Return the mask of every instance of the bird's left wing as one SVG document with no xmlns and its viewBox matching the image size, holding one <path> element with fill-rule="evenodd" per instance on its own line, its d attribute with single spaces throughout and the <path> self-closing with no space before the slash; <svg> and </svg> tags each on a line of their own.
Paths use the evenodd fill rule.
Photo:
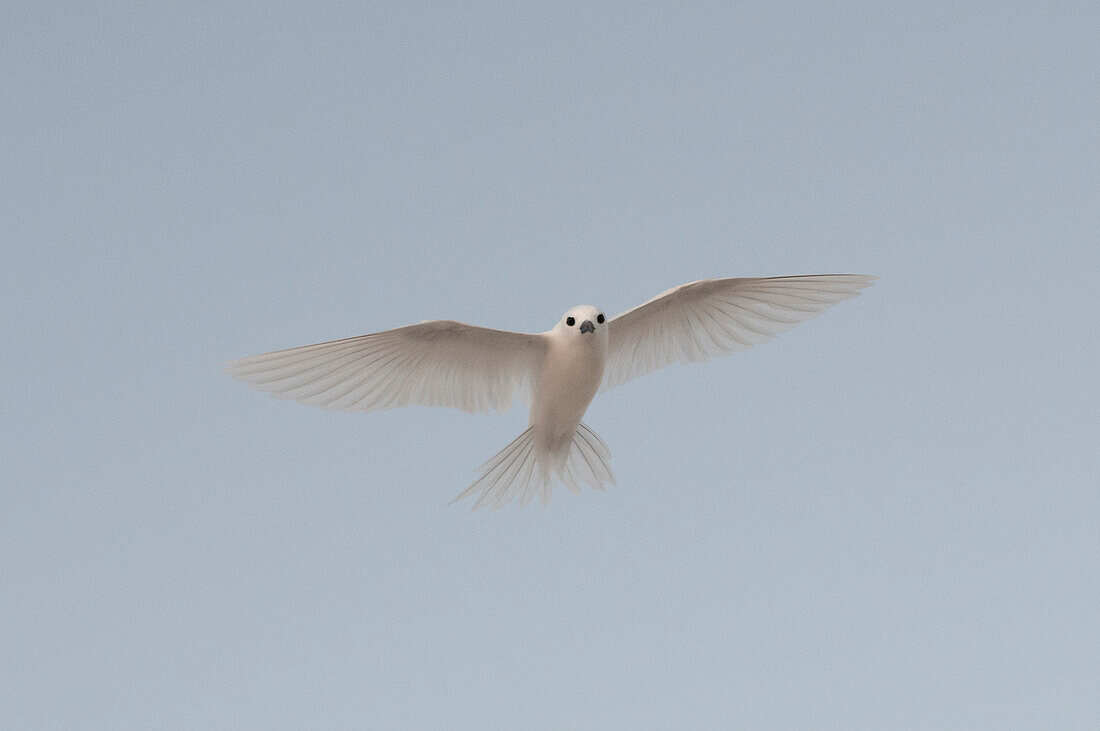
<svg viewBox="0 0 1100 731">
<path fill-rule="evenodd" d="M 641 305 L 614 317 L 608 322 L 609 348 L 601 391 L 677 362 L 687 363 L 704 361 L 761 343 L 840 302 L 858 295 L 858 290 L 870 285 L 876 277 L 866 275 L 829 274 L 774 277 L 711 279 L 689 283 L 667 291 Z"/>
<path fill-rule="evenodd" d="M 450 407 L 473 413 L 508 410 L 516 396 L 524 398 L 547 346 L 542 336 L 483 328 L 452 321 L 429 321 L 418 324 L 356 337 L 243 358 L 226 363 L 225 371 L 232 376 L 272 395 L 324 408 L 355 412 L 369 412 L 414 405 Z"/>
</svg>

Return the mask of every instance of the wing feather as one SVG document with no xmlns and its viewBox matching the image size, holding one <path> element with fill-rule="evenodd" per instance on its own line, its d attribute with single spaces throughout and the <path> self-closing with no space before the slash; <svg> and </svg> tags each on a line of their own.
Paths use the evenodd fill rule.
<svg viewBox="0 0 1100 731">
<path fill-rule="evenodd" d="M 877 277 L 851 274 L 715 279 L 696 281 L 667 291 L 639 306 L 622 313 L 609 321 L 609 349 L 602 391 L 677 362 L 686 363 L 697 362 L 753 347 L 847 299 L 859 296 L 859 290 L 870 285 Z"/>
<path fill-rule="evenodd" d="M 274 396 L 324 408 L 358 412 L 369 412 L 413 405 L 450 407 L 473 413 L 507 410 L 516 399 L 529 398 L 530 385 L 547 346 L 542 336 L 483 328 L 452 321 L 430 321 L 388 331 L 253 356 L 227 362 L 225 370 L 232 376 Z"/>
</svg>

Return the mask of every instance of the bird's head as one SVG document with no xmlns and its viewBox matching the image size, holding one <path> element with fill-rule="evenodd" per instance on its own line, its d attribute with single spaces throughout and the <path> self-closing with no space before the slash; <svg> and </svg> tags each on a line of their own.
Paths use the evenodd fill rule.
<svg viewBox="0 0 1100 731">
<path fill-rule="evenodd" d="M 607 339 L 606 319 L 601 309 L 588 305 L 581 305 L 569 309 L 562 317 L 554 330 L 568 336 L 583 338 L 592 336 L 596 339 Z"/>
</svg>

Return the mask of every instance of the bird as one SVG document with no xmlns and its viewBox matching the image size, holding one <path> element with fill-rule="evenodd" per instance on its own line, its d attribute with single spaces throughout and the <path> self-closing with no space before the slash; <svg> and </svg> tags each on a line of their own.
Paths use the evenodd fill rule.
<svg viewBox="0 0 1100 731">
<path fill-rule="evenodd" d="M 551 329 L 541 333 L 523 333 L 481 327 L 450 320 L 432 320 L 384 331 L 236 359 L 224 364 L 227 374 L 261 391 L 304 404 L 351 412 L 373 412 L 408 406 L 450 407 L 471 413 L 506 412 L 517 400 L 530 405 L 527 429 L 477 469 L 479 476 L 451 502 L 478 495 L 471 509 L 503 507 L 515 499 L 522 507 L 536 496 L 545 507 L 558 483 L 579 494 L 583 484 L 600 491 L 615 483 L 607 444 L 581 420 L 595 395 L 675 363 L 696 363 L 753 347 L 847 299 L 855 297 L 878 277 L 854 274 L 803 275 L 701 279 L 670 289 L 609 319 L 600 308 L 585 304 L 569 308 Z"/>
</svg>

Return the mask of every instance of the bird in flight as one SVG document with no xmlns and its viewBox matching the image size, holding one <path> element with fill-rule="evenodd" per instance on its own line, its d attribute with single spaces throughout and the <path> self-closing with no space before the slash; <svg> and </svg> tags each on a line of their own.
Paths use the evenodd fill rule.
<svg viewBox="0 0 1100 731">
<path fill-rule="evenodd" d="M 569 309 L 551 330 L 537 334 L 502 331 L 441 319 L 380 332 L 238 359 L 226 363 L 226 372 L 257 389 L 305 404 L 352 412 L 371 412 L 406 406 L 443 406 L 474 413 L 508 410 L 515 399 L 531 404 L 528 429 L 479 468 L 480 476 L 454 500 L 479 495 L 473 507 L 501 508 L 515 498 L 524 506 L 535 496 L 546 506 L 558 481 L 577 494 L 582 483 L 602 492 L 605 483 L 614 484 L 608 447 L 581 419 L 596 394 L 676 362 L 693 363 L 753 347 L 847 299 L 855 297 L 877 277 L 849 273 L 771 277 L 705 279 L 674 288 L 610 319 L 597 307 L 582 305 Z"/>
</svg>

